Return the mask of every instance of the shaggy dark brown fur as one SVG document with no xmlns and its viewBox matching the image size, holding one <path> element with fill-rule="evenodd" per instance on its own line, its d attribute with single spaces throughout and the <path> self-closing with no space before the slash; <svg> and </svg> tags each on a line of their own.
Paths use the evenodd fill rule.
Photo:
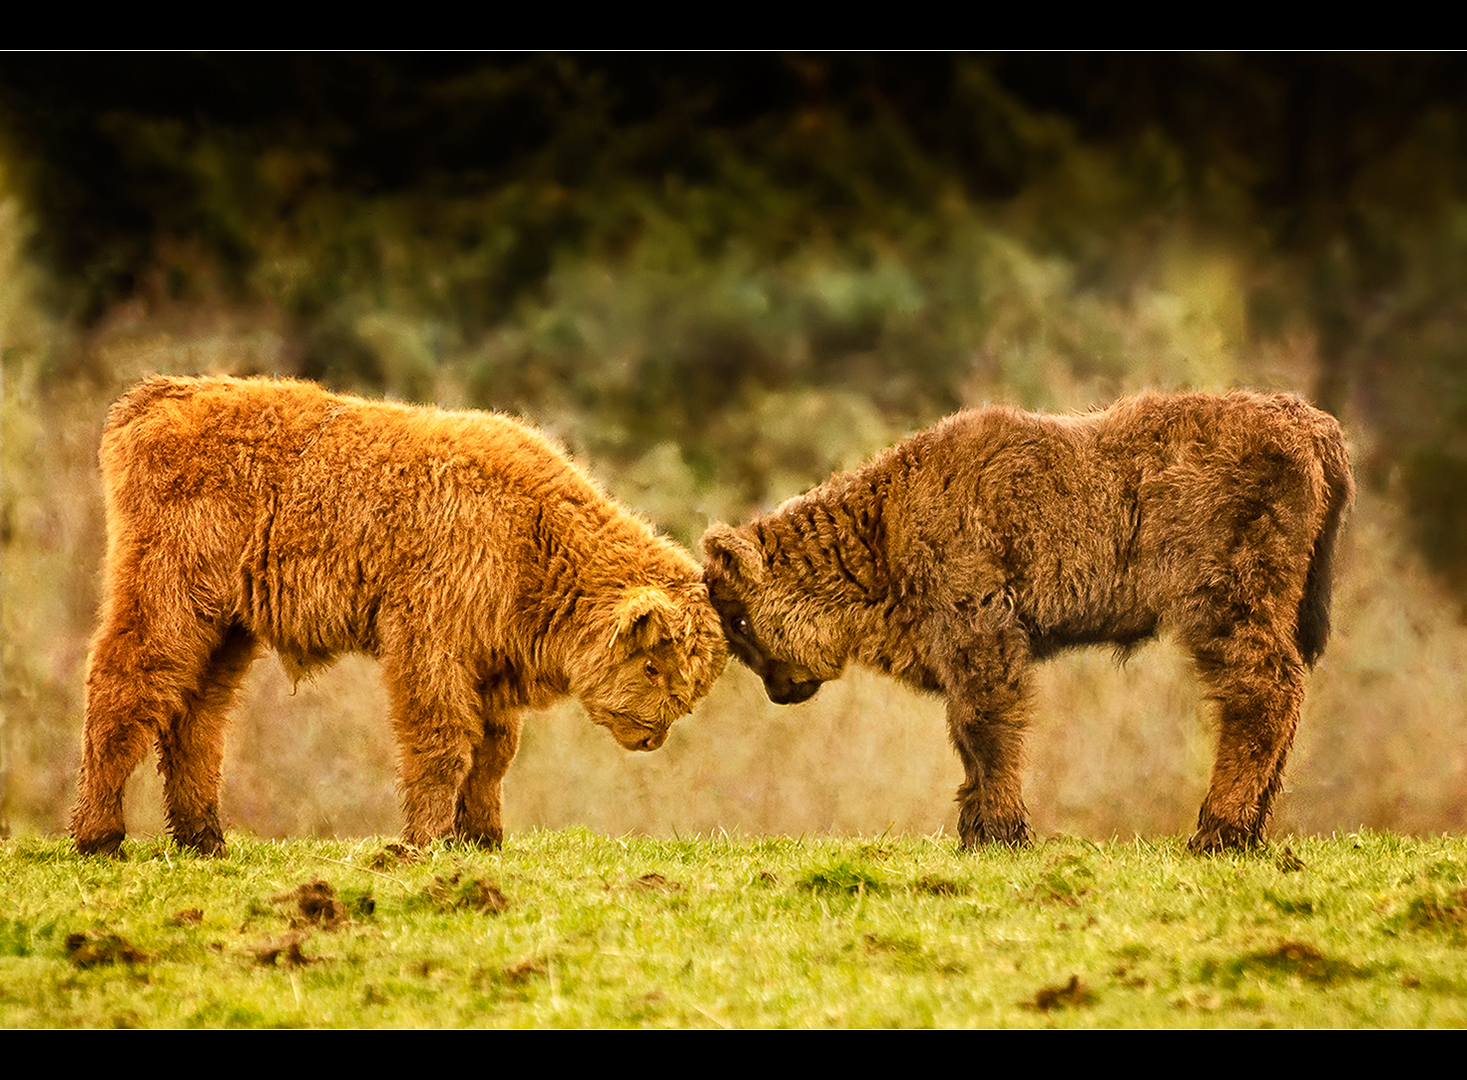
<svg viewBox="0 0 1467 1080">
<path fill-rule="evenodd" d="M 916 687 L 946 695 L 950 734 L 967 774 L 958 795 L 962 843 L 1025 842 L 1030 831 L 1020 788 L 1022 734 L 1030 712 L 1030 663 L 1070 646 L 1110 642 L 1124 650 L 1165 628 L 1190 651 L 1221 717 L 1216 763 L 1191 847 L 1204 851 L 1259 843 L 1298 722 L 1306 667 L 1318 659 L 1328 635 L 1331 563 L 1342 518 L 1354 495 L 1347 454 L 1336 420 L 1289 395 L 1143 394 L 1090 414 L 1058 418 L 996 407 L 959 413 L 744 526 L 714 525 L 704 536 L 707 581 L 732 651 L 763 679 L 772 701 L 802 702 L 852 661 L 874 666 Z"/>
<path fill-rule="evenodd" d="M 502 415 L 442 411 L 337 396 L 305 382 L 157 377 L 135 388 L 111 409 L 100 453 L 108 520 L 105 599 L 87 674 L 87 706 L 79 795 L 71 827 L 80 852 L 115 852 L 123 839 L 122 786 L 153 740 L 157 741 L 171 831 L 179 842 L 206 853 L 222 850 L 218 797 L 226 708 L 261 645 L 272 646 L 296 679 L 348 650 L 379 657 L 392 699 L 407 840 L 419 844 L 449 833 L 493 846 L 501 841 L 501 781 L 518 747 L 521 711 L 571 694 L 628 749 L 653 750 L 709 687 L 723 667 L 727 652 L 696 561 L 609 501 L 541 435 Z"/>
</svg>

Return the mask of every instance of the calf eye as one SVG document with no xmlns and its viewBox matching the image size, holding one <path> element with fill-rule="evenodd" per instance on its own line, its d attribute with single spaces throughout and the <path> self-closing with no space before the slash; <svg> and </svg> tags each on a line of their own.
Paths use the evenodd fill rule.
<svg viewBox="0 0 1467 1080">
<path fill-rule="evenodd" d="M 644 662 L 643 669 L 646 676 L 652 682 L 657 682 L 661 673 L 659 668 L 653 660 L 648 659 Z"/>
<path fill-rule="evenodd" d="M 744 616 L 737 616 L 733 621 L 733 627 L 736 633 L 745 636 L 749 636 L 749 624 L 748 619 Z"/>
</svg>

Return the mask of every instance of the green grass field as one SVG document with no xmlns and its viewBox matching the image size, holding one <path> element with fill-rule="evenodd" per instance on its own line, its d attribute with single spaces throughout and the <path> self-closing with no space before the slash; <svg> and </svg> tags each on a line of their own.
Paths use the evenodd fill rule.
<svg viewBox="0 0 1467 1080">
<path fill-rule="evenodd" d="M 415 858 L 388 840 L 264 842 L 234 834 L 226 858 L 200 860 L 159 839 L 127 843 L 125 861 L 76 857 L 66 840 L 19 839 L 0 842 L 0 1026 L 275 1027 L 736 1027 L 1198 1026 L 1441 1027 L 1467 1024 L 1467 839 L 1411 839 L 1373 833 L 1328 839 L 1282 839 L 1250 855 L 1196 858 L 1177 840 L 1094 843 L 1059 837 L 1025 850 L 961 854 L 951 838 L 614 838 L 576 829 L 513 835 L 499 854 L 439 845 Z"/>
</svg>

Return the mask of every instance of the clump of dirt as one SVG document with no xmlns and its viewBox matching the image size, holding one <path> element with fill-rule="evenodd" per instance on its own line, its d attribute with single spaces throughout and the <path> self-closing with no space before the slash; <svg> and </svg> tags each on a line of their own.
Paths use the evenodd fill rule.
<svg viewBox="0 0 1467 1080">
<path fill-rule="evenodd" d="M 1285 896 L 1265 888 L 1263 895 L 1266 900 L 1284 914 L 1311 916 L 1319 913 L 1320 906 L 1313 899 Z"/>
<path fill-rule="evenodd" d="M 1285 941 L 1273 950 L 1267 952 L 1255 954 L 1259 959 L 1268 959 L 1287 963 L 1312 965 L 1324 959 L 1324 955 L 1311 946 L 1299 942 Z"/>
<path fill-rule="evenodd" d="M 1072 974 L 1067 982 L 1061 985 L 1045 987 L 1037 991 L 1032 1001 L 1023 1003 L 1027 1006 L 1046 1012 L 1059 1008 L 1073 1008 L 1091 1005 L 1096 1001 L 1096 995 L 1079 979 L 1078 975 Z"/>
<path fill-rule="evenodd" d="M 506 981 L 513 984 L 523 983 L 536 976 L 543 976 L 548 974 L 548 965 L 545 961 L 536 959 L 527 959 L 504 969 L 503 976 Z"/>
<path fill-rule="evenodd" d="M 887 953 L 915 956 L 921 953 L 921 947 L 915 940 L 870 932 L 861 934 L 861 941 L 865 951 L 872 954 Z"/>
<path fill-rule="evenodd" d="M 274 903 L 295 903 L 300 920 L 325 930 L 332 930 L 349 921 L 346 906 L 341 900 L 337 899 L 331 886 L 323 880 L 319 879 L 300 885 L 296 890 L 272 898 Z"/>
<path fill-rule="evenodd" d="M 442 910 L 469 909 L 498 915 L 509 907 L 509 899 L 494 883 L 481 879 L 463 880 L 461 875 L 456 874 L 450 879 L 435 877 L 428 893 Z"/>
<path fill-rule="evenodd" d="M 673 892 L 682 890 L 682 886 L 665 878 L 662 874 L 655 872 L 650 872 L 642 875 L 631 883 L 632 887 L 643 891 L 660 892 Z"/>
<path fill-rule="evenodd" d="M 177 912 L 169 920 L 171 925 L 178 926 L 195 926 L 201 924 L 203 917 L 202 909 L 192 908 Z"/>
<path fill-rule="evenodd" d="M 1444 928 L 1458 930 L 1467 930 L 1467 888 L 1443 897 L 1433 892 L 1413 899 L 1408 905 L 1405 916 L 1407 925 L 1414 929 Z"/>
<path fill-rule="evenodd" d="M 1271 949 L 1250 953 L 1221 964 L 1210 962 L 1204 965 L 1201 974 L 1207 981 L 1219 981 L 1228 986 L 1236 985 L 1246 976 L 1294 977 L 1318 984 L 1328 984 L 1354 978 L 1369 977 L 1370 969 L 1358 967 L 1350 962 L 1329 957 L 1307 943 L 1286 940 Z"/>
<path fill-rule="evenodd" d="M 1275 865 L 1281 871 L 1287 873 L 1301 871 L 1305 868 L 1305 863 L 1286 845 L 1283 849 L 1275 858 Z"/>
<path fill-rule="evenodd" d="M 306 936 L 304 933 L 294 932 L 277 941 L 267 941 L 256 947 L 254 951 L 257 960 L 260 964 L 268 966 L 302 967 L 313 962 L 304 955 L 300 947 Z"/>
<path fill-rule="evenodd" d="M 367 868 L 380 871 L 394 869 L 400 864 L 415 862 L 421 854 L 418 849 L 399 842 L 389 842 L 368 860 Z"/>
<path fill-rule="evenodd" d="M 850 860 L 842 860 L 826 866 L 814 869 L 806 873 L 800 881 L 801 887 L 814 892 L 837 893 L 848 893 L 854 895 L 882 892 L 886 886 L 883 875 L 873 867 Z"/>
<path fill-rule="evenodd" d="M 1060 860 L 1048 870 L 1034 887 L 1033 898 L 1038 903 L 1057 903 L 1073 907 L 1079 906 L 1081 897 L 1088 893 L 1095 876 L 1079 857 L 1069 856 Z"/>
<path fill-rule="evenodd" d="M 65 941 L 68 958 L 76 967 L 87 968 L 124 963 L 129 965 L 143 963 L 152 959 L 152 955 L 141 950 L 118 935 L 88 932 L 69 934 Z"/>
<path fill-rule="evenodd" d="M 912 882 L 912 891 L 942 897 L 961 895 L 968 891 L 966 886 L 950 880 L 930 875 L 923 875 Z"/>
</svg>

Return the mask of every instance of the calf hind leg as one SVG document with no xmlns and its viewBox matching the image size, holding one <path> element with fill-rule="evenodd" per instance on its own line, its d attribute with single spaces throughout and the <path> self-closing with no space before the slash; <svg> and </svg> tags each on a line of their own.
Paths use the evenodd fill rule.
<svg viewBox="0 0 1467 1080">
<path fill-rule="evenodd" d="M 256 655 L 258 646 L 252 634 L 237 625 L 227 630 L 201 674 L 197 688 L 186 695 L 184 709 L 159 733 L 160 769 L 164 778 L 164 791 L 170 830 L 176 842 L 204 854 L 222 854 L 225 846 L 219 815 L 219 792 L 227 710 L 240 683 Z"/>
<path fill-rule="evenodd" d="M 1197 656 L 1211 698 L 1217 703 L 1219 724 L 1217 755 L 1209 788 L 1199 813 L 1197 832 L 1188 845 L 1194 851 L 1205 852 L 1252 847 L 1261 843 L 1275 796 L 1281 791 L 1283 770 L 1297 727 L 1303 695 L 1303 663 L 1292 643 L 1247 649 L 1247 635 L 1236 635 L 1228 656 L 1217 655 L 1221 651 L 1199 650 Z"/>
<path fill-rule="evenodd" d="M 99 638 L 89 659 L 86 687 L 86 711 L 77 801 L 72 811 L 71 830 L 77 850 L 82 854 L 118 854 L 125 832 L 122 802 L 125 783 L 146 753 L 156 733 L 173 709 L 164 695 L 145 696 L 142 690 L 144 682 L 130 635 L 108 630 Z"/>
<path fill-rule="evenodd" d="M 156 738 L 171 804 L 175 794 L 187 787 L 195 793 L 178 804 L 199 807 L 181 820 L 169 812 L 178 835 L 177 821 L 197 819 L 207 805 L 217 806 L 218 756 L 203 772 L 216 778 L 212 790 L 197 781 L 198 765 L 189 758 L 195 741 L 190 722 L 203 705 L 222 705 L 214 681 L 210 658 L 224 646 L 190 618 L 184 633 L 174 626 L 165 634 L 137 612 L 131 620 L 113 619 L 96 641 L 88 665 L 85 720 L 78 798 L 72 814 L 72 833 L 79 853 L 116 854 L 125 834 L 121 797 L 127 780 Z"/>
</svg>

